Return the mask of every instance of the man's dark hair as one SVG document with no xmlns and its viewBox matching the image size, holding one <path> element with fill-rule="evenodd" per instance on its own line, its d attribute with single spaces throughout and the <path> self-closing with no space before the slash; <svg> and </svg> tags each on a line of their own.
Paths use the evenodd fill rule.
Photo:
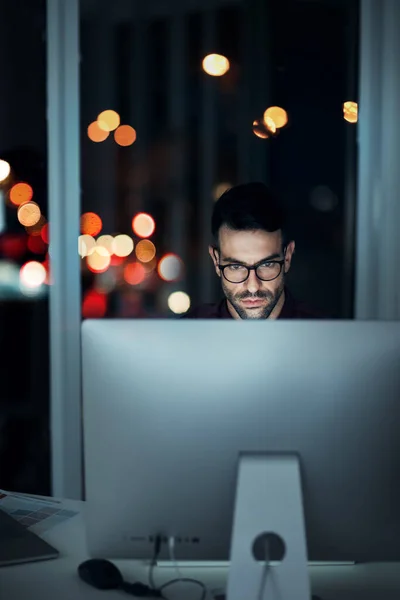
<svg viewBox="0 0 400 600">
<path fill-rule="evenodd" d="M 282 231 L 282 237 L 284 246 L 290 241 L 287 236 L 284 210 L 275 196 L 266 185 L 260 182 L 252 182 L 233 187 L 222 194 L 215 204 L 212 217 L 212 233 L 214 242 L 217 246 L 220 227 L 225 226 L 235 231 L 246 230 L 263 230 L 269 232 Z"/>
</svg>

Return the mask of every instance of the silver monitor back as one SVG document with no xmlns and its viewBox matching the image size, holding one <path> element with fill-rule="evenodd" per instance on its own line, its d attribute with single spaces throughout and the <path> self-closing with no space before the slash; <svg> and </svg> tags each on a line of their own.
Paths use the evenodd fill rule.
<svg viewBox="0 0 400 600">
<path fill-rule="evenodd" d="M 95 557 L 151 559 L 154 546 L 152 537 L 159 533 L 178 538 L 177 560 L 223 561 L 228 560 L 234 507 L 238 457 L 241 452 L 296 452 L 300 457 L 309 561 L 385 561 L 400 560 L 400 322 L 312 321 L 235 322 L 212 320 L 90 320 L 83 322 L 83 408 L 88 551 Z M 163 549 L 159 559 L 168 559 L 168 548 Z"/>
</svg>

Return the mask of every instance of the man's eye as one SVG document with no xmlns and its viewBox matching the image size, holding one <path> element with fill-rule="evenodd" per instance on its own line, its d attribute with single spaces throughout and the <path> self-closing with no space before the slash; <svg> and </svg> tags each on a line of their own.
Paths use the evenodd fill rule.
<svg viewBox="0 0 400 600">
<path fill-rule="evenodd" d="M 277 263 L 273 262 L 265 262 L 267 263 L 262 263 L 260 266 L 263 268 L 270 268 L 268 269 L 274 268 Z"/>
<path fill-rule="evenodd" d="M 229 270 L 233 270 L 235 271 L 245 269 L 242 265 L 234 264 L 228 266 Z"/>
</svg>

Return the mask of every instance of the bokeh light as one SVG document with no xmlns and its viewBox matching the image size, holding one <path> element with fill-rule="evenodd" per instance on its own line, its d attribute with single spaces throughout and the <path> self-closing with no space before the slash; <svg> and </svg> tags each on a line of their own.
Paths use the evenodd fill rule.
<svg viewBox="0 0 400 600">
<path fill-rule="evenodd" d="M 343 115 L 345 120 L 350 123 L 354 124 L 358 122 L 358 105 L 356 102 L 352 101 L 348 101 L 343 104 Z"/>
<path fill-rule="evenodd" d="M 176 255 L 171 253 L 166 255 L 159 261 L 158 268 L 158 273 L 161 279 L 165 281 L 176 281 L 182 276 L 183 272 L 183 261 Z"/>
<path fill-rule="evenodd" d="M 93 252 L 96 246 L 96 242 L 93 237 L 87 234 L 83 234 L 78 237 L 78 253 L 81 258 L 88 256 Z"/>
<path fill-rule="evenodd" d="M 20 272 L 20 281 L 25 287 L 30 288 L 36 288 L 41 286 L 45 282 L 47 273 L 45 267 L 40 263 L 36 261 L 29 261 L 21 267 Z"/>
<path fill-rule="evenodd" d="M 118 257 L 124 257 L 129 256 L 132 252 L 134 248 L 134 242 L 130 236 L 123 234 L 121 234 L 114 237 L 112 247 L 113 253 Z"/>
<path fill-rule="evenodd" d="M 12 259 L 19 259 L 25 254 L 27 246 L 27 239 L 25 234 L 21 235 L 17 234 L 13 234 L 7 233 L 7 234 L 0 236 L 0 252 L 6 257 Z"/>
<path fill-rule="evenodd" d="M 139 213 L 133 218 L 132 223 L 132 228 L 134 233 L 139 237 L 143 238 L 147 238 L 151 236 L 154 232 L 155 228 L 155 222 L 153 218 L 149 215 L 145 213 Z"/>
<path fill-rule="evenodd" d="M 109 134 L 109 132 L 104 130 L 100 128 L 98 123 L 99 122 L 95 121 L 88 126 L 87 130 L 87 134 L 89 138 L 92 142 L 99 143 L 104 141 L 108 138 Z"/>
<path fill-rule="evenodd" d="M 97 120 L 98 127 L 102 130 L 106 132 L 110 132 L 116 129 L 120 124 L 120 116 L 116 111 L 112 110 L 105 110 L 98 115 Z"/>
<path fill-rule="evenodd" d="M 149 240 L 141 240 L 137 245 L 135 250 L 137 258 L 142 262 L 147 263 L 152 261 L 155 256 L 156 252 L 156 248 L 154 244 Z"/>
<path fill-rule="evenodd" d="M 25 228 L 26 232 L 30 235 L 36 236 L 40 236 L 41 235 L 41 231 L 43 227 L 46 223 L 46 219 L 42 214 L 37 222 L 37 223 L 31 226 L 25 226 Z"/>
<path fill-rule="evenodd" d="M 29 184 L 22 182 L 13 185 L 10 190 L 9 194 L 9 198 L 12 203 L 16 206 L 20 206 L 25 203 L 29 202 L 33 196 L 33 189 Z"/>
<path fill-rule="evenodd" d="M 97 250 L 97 248 L 93 248 L 95 249 L 88 255 L 86 259 L 88 268 L 91 272 L 96 273 L 101 273 L 106 271 L 110 267 L 111 258 L 109 254 L 100 254 Z"/>
<path fill-rule="evenodd" d="M 82 314 L 83 318 L 102 318 L 106 315 L 107 309 L 107 295 L 99 291 L 93 290 L 89 290 L 85 295 L 83 300 L 82 307 Z"/>
<path fill-rule="evenodd" d="M 101 235 L 96 241 L 96 250 L 101 254 L 105 253 L 110 256 L 113 254 L 113 236 L 109 235 Z"/>
<path fill-rule="evenodd" d="M 103 226 L 101 218 L 95 213 L 91 212 L 87 212 L 82 215 L 80 221 L 81 233 L 93 236 L 95 236 L 99 234 Z"/>
<path fill-rule="evenodd" d="M 120 125 L 114 133 L 114 138 L 116 143 L 122 147 L 126 147 L 132 145 L 136 140 L 137 135 L 135 129 L 128 125 Z"/>
<path fill-rule="evenodd" d="M 217 54 L 210 54 L 205 57 L 202 62 L 202 66 L 204 71 L 209 75 L 214 76 L 222 76 L 227 73 L 230 67 L 229 60 L 225 56 Z"/>
<path fill-rule="evenodd" d="M 190 306 L 190 297 L 185 292 L 177 291 L 170 294 L 168 298 L 168 306 L 171 311 L 176 314 L 184 314 L 189 310 Z"/>
<path fill-rule="evenodd" d="M 213 189 L 213 197 L 216 202 L 224 192 L 233 187 L 231 183 L 225 182 L 221 182 L 217 184 L 216 184 Z"/>
<path fill-rule="evenodd" d="M 40 236 L 35 236 L 29 235 L 31 236 L 28 236 L 27 246 L 29 251 L 35 254 L 45 254 L 47 247 Z"/>
<path fill-rule="evenodd" d="M 253 133 L 258 137 L 262 139 L 267 139 L 269 138 L 271 134 L 268 128 L 263 119 L 257 119 L 253 121 Z"/>
<path fill-rule="evenodd" d="M 288 115 L 286 111 L 282 108 L 277 106 L 272 106 L 267 109 L 264 113 L 263 119 L 268 128 L 270 129 L 271 122 L 273 123 L 276 129 L 280 129 L 286 126 L 288 122 Z"/>
<path fill-rule="evenodd" d="M 34 202 L 28 202 L 19 207 L 17 215 L 19 221 L 23 226 L 28 227 L 32 227 L 39 222 L 41 216 L 41 212 L 39 206 Z"/>
<path fill-rule="evenodd" d="M 42 239 L 45 244 L 49 245 L 49 224 L 47 223 L 41 228 L 41 232 L 40 234 Z"/>
<path fill-rule="evenodd" d="M 131 285 L 137 285 L 143 282 L 146 276 L 146 272 L 144 267 L 139 263 L 129 263 L 124 269 L 124 278 L 127 283 Z"/>
<path fill-rule="evenodd" d="M 0 159 L 0 183 L 4 182 L 9 176 L 11 171 L 11 169 L 10 164 L 6 161 L 2 159 Z"/>
</svg>

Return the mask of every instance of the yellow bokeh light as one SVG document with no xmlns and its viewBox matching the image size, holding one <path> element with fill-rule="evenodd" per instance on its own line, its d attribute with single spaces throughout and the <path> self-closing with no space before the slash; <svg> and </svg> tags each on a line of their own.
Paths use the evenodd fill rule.
<svg viewBox="0 0 400 600">
<path fill-rule="evenodd" d="M 135 129 L 128 125 L 120 125 L 114 133 L 114 138 L 116 143 L 121 146 L 124 147 L 132 145 L 136 140 L 137 135 Z"/>
<path fill-rule="evenodd" d="M 132 228 L 134 233 L 138 236 L 142 238 L 147 238 L 151 236 L 154 232 L 155 228 L 155 222 L 153 218 L 149 215 L 145 213 L 139 213 L 133 218 L 132 223 Z"/>
<path fill-rule="evenodd" d="M 93 122 L 88 126 L 87 133 L 90 140 L 97 143 L 105 141 L 109 135 L 109 132 L 104 130 L 100 128 L 98 122 L 96 121 L 94 122 Z"/>
<path fill-rule="evenodd" d="M 116 111 L 112 110 L 105 110 L 98 115 L 97 120 L 98 127 L 105 132 L 109 132 L 114 130 L 118 128 L 120 124 L 120 116 Z"/>
<path fill-rule="evenodd" d="M 343 104 L 343 115 L 345 120 L 350 123 L 354 124 L 358 122 L 358 105 L 356 102 L 352 101 L 348 101 Z"/>
<path fill-rule="evenodd" d="M 286 126 L 288 122 L 288 115 L 286 111 L 282 108 L 277 106 L 270 107 L 264 112 L 263 119 L 268 128 L 271 129 L 270 125 L 271 121 L 274 125 L 275 129 L 280 129 Z"/>
<path fill-rule="evenodd" d="M 28 202 L 19 207 L 17 214 L 18 221 L 25 227 L 32 227 L 36 225 L 39 221 L 41 216 L 41 212 L 39 206 L 34 202 Z"/>
<path fill-rule="evenodd" d="M 106 253 L 107 255 L 112 256 L 113 252 L 113 236 L 109 235 L 101 235 L 96 241 L 96 250 L 101 254 Z"/>
<path fill-rule="evenodd" d="M 158 273 L 161 279 L 165 281 L 175 281 L 179 279 L 182 275 L 183 271 L 183 262 L 179 257 L 174 254 L 166 254 L 160 261 L 158 265 Z"/>
<path fill-rule="evenodd" d="M 0 159 L 0 183 L 4 182 L 9 176 L 11 171 L 11 169 L 10 165 L 7 161 Z"/>
<path fill-rule="evenodd" d="M 94 238 L 89 235 L 85 234 L 78 237 L 78 253 L 81 258 L 88 256 L 93 252 L 96 246 L 96 242 Z"/>
<path fill-rule="evenodd" d="M 213 189 L 213 197 L 216 202 L 224 192 L 233 187 L 231 183 L 226 182 L 223 182 L 216 184 Z"/>
<path fill-rule="evenodd" d="M 145 263 L 151 262 L 155 256 L 156 252 L 156 248 L 154 244 L 149 240 L 141 240 L 137 245 L 135 250 L 137 258 L 142 262 Z"/>
<path fill-rule="evenodd" d="M 132 252 L 134 248 L 134 242 L 130 236 L 123 234 L 121 234 L 116 236 L 113 240 L 112 248 L 114 256 L 121 257 L 125 257 L 129 256 Z"/>
<path fill-rule="evenodd" d="M 28 288 L 36 288 L 41 286 L 45 282 L 47 275 L 46 269 L 43 264 L 36 261 L 30 261 L 21 267 L 20 272 L 20 280 L 21 284 Z"/>
<path fill-rule="evenodd" d="M 100 254 L 97 248 L 93 248 L 95 249 L 87 257 L 87 265 L 90 271 L 97 273 L 101 273 L 106 271 L 109 267 L 111 262 L 111 258 L 109 254 Z"/>
<path fill-rule="evenodd" d="M 177 291 L 170 294 L 168 298 L 168 306 L 171 311 L 176 314 L 181 314 L 185 313 L 189 310 L 191 302 L 190 301 L 190 297 L 185 292 Z"/>
<path fill-rule="evenodd" d="M 209 75 L 214 76 L 222 76 L 227 73 L 230 67 L 229 60 L 225 56 L 217 54 L 210 54 L 205 57 L 202 62 L 202 67 L 205 72 Z"/>
</svg>

